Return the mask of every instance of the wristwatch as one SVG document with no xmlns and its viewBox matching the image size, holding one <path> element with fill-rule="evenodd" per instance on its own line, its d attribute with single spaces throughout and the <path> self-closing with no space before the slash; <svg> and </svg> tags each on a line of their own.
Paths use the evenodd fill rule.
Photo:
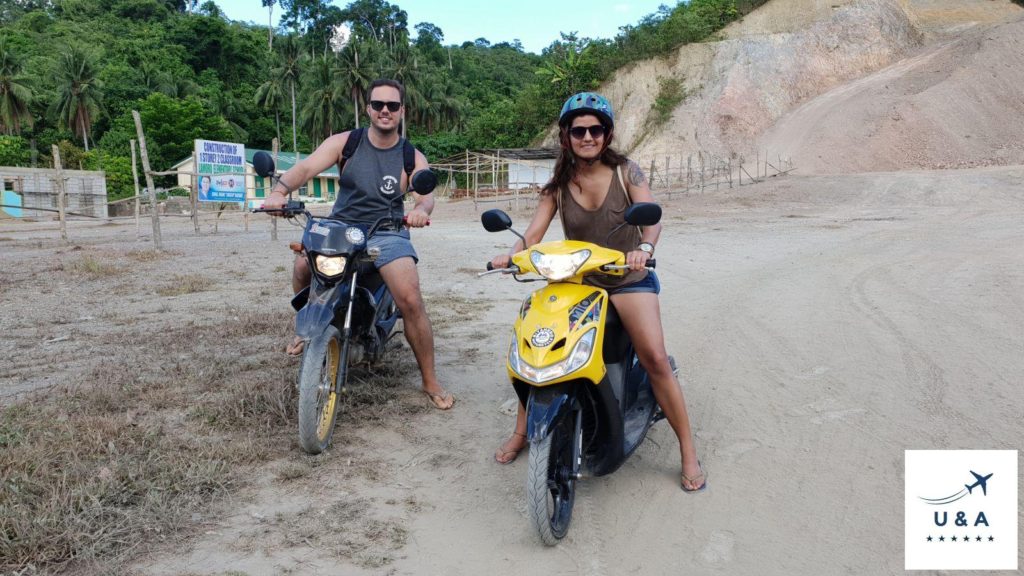
<svg viewBox="0 0 1024 576">
<path fill-rule="evenodd" d="M 655 249 L 654 245 L 648 242 L 641 242 L 637 247 L 637 249 L 646 252 L 651 257 L 653 257 Z"/>
</svg>

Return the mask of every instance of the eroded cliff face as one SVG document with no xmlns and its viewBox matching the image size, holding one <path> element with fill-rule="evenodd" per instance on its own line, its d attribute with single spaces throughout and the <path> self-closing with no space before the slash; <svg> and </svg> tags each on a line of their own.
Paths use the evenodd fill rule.
<svg viewBox="0 0 1024 576">
<path fill-rule="evenodd" d="M 870 118 L 846 115 L 844 107 L 827 111 L 826 117 L 836 136 L 827 142 L 800 132 L 808 126 L 782 133 L 776 125 L 825 94 L 861 94 L 865 80 L 904 61 L 914 70 L 914 58 L 981 33 L 1012 24 L 1024 11 L 1007 0 L 774 0 L 722 31 L 720 41 L 683 46 L 670 58 L 639 62 L 621 70 L 599 90 L 611 99 L 617 110 L 616 145 L 638 160 L 685 156 L 701 151 L 725 158 L 747 156 L 771 146 L 772 155 L 792 156 L 800 172 L 808 171 L 798 160 L 811 156 L 806 147 L 832 146 L 841 149 L 833 156 L 842 157 L 844 148 L 858 146 L 843 142 L 843 131 Z M 651 111 L 663 78 L 680 80 L 686 95 L 666 123 L 654 124 Z M 862 113 L 872 109 L 869 94 L 866 102 L 844 100 L 844 106 Z M 957 70 L 968 70 L 967 63 L 940 58 L 950 76 Z M 987 83 L 983 78 L 960 73 L 964 81 Z M 1012 50 L 1012 32 L 1007 30 L 1007 44 L 996 51 Z M 858 160 L 849 165 L 860 171 L 871 162 Z M 546 143 L 554 144 L 553 130 Z M 984 56 L 999 60 L 998 53 Z"/>
</svg>

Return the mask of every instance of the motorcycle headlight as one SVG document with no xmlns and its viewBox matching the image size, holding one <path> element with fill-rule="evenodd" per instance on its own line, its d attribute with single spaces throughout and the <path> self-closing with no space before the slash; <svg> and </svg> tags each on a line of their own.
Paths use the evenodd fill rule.
<svg viewBox="0 0 1024 576">
<path fill-rule="evenodd" d="M 538 273 L 550 280 L 558 281 L 574 276 L 579 269 L 589 258 L 591 254 L 590 250 L 585 249 L 569 254 L 545 254 L 538 251 L 533 251 L 530 256 L 531 262 Z"/>
<path fill-rule="evenodd" d="M 520 358 L 518 352 L 518 342 L 514 336 L 509 352 L 509 363 L 513 370 L 526 380 L 538 383 L 542 383 L 562 377 L 583 367 L 589 360 L 593 352 L 596 333 L 596 329 L 591 329 L 581 337 L 568 357 L 562 361 L 543 367 L 535 367 L 527 363 Z"/>
<path fill-rule="evenodd" d="M 327 256 L 317 254 L 315 260 L 315 264 L 318 271 L 325 276 L 332 277 L 340 275 L 344 272 L 346 264 L 346 258 L 343 256 Z"/>
</svg>

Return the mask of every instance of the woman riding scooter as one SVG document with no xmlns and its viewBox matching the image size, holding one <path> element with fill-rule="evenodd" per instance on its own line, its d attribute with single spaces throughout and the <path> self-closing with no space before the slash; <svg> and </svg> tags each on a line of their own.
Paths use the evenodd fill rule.
<svg viewBox="0 0 1024 576">
<path fill-rule="evenodd" d="M 645 264 L 653 256 L 661 228 L 660 224 L 643 228 L 624 226 L 609 237 L 607 233 L 624 222 L 624 210 L 633 203 L 654 201 L 640 166 L 610 148 L 614 125 L 614 116 L 610 103 L 601 95 L 585 92 L 570 97 L 563 106 L 559 118 L 560 151 L 552 179 L 541 190 L 537 210 L 524 236 L 528 247 L 541 241 L 556 213 L 560 216 L 566 239 L 587 241 L 623 251 L 631 271 L 623 276 L 591 275 L 584 282 L 606 289 L 636 349 L 640 362 L 649 374 L 656 399 L 679 440 L 682 465 L 681 486 L 687 493 L 702 490 L 706 485 L 706 475 L 698 462 L 682 391 L 675 378 L 664 343 L 658 296 L 660 285 L 655 273 L 646 269 Z M 504 464 L 511 463 L 526 446 L 526 413 L 520 403 L 514 434 L 495 452 L 495 461 Z M 509 254 L 492 258 L 493 268 L 507 268 L 511 262 Z M 510 254 L 526 249 L 518 240 Z"/>
</svg>

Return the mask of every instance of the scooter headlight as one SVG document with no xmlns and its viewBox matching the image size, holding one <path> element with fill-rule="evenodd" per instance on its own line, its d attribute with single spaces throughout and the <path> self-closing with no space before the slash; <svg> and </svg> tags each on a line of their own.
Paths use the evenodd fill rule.
<svg viewBox="0 0 1024 576">
<path fill-rule="evenodd" d="M 589 258 L 591 254 L 591 250 L 585 249 L 569 254 L 545 254 L 538 251 L 531 252 L 530 259 L 537 272 L 549 280 L 560 281 L 574 276 L 579 269 Z"/>
<path fill-rule="evenodd" d="M 593 352 L 596 335 L 596 327 L 585 333 L 575 345 L 572 352 L 566 359 L 545 367 L 535 367 L 521 360 L 518 353 L 518 342 L 514 336 L 509 353 L 509 363 L 515 372 L 525 379 L 532 382 L 541 383 L 563 377 L 585 366 L 591 357 Z"/>
<path fill-rule="evenodd" d="M 347 259 L 343 256 L 327 256 L 318 254 L 315 258 L 316 267 L 318 272 L 328 277 L 333 277 L 341 275 L 344 272 Z"/>
</svg>

